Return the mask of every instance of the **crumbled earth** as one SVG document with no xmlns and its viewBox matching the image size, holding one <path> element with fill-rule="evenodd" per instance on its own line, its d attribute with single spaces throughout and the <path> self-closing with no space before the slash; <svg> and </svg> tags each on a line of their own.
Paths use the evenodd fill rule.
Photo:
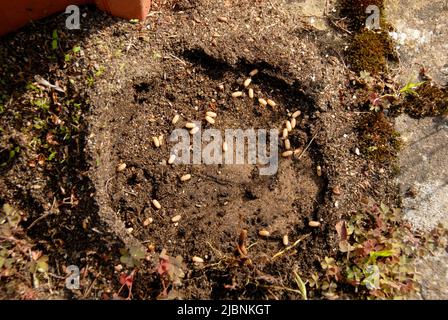
<svg viewBox="0 0 448 320">
<path fill-rule="evenodd" d="M 220 262 L 215 250 L 226 255 L 233 255 L 236 240 L 243 228 L 248 230 L 249 243 L 255 243 L 249 253 L 257 270 L 250 272 L 255 281 L 290 268 L 306 269 L 308 265 L 318 264 L 320 254 L 331 249 L 331 227 L 339 215 L 319 205 L 326 196 L 324 179 L 316 174 L 317 164 L 328 170 L 314 144 L 299 159 L 281 159 L 278 172 L 275 176 L 260 177 L 256 165 L 168 166 L 164 164 L 169 157 L 170 145 L 164 145 L 159 149 L 153 147 L 152 137 L 162 135 L 167 139 L 174 128 L 183 126 L 186 121 L 202 120 L 206 111 L 215 111 L 218 115 L 214 128 L 223 130 L 227 128 L 281 128 L 289 113 L 298 110 L 302 112 L 297 128 L 290 139 L 293 147 L 304 150 L 314 135 L 317 143 L 325 144 L 321 137 L 335 125 L 335 121 L 319 120 L 319 110 L 338 109 L 337 90 L 341 83 L 333 80 L 346 71 L 333 55 L 321 60 L 321 49 L 331 52 L 331 48 L 318 48 L 315 43 L 316 35 L 300 28 L 299 18 L 288 14 L 287 5 L 264 10 L 244 1 L 235 6 L 204 3 L 172 17 L 166 14 L 156 30 L 171 29 L 173 41 L 150 39 L 151 51 L 141 50 L 134 53 L 135 64 L 128 63 L 121 72 L 132 76 L 121 85 L 105 80 L 108 85 L 101 88 L 92 99 L 100 128 L 93 127 L 92 150 L 98 153 L 100 163 L 109 163 L 109 170 L 93 172 L 99 198 L 103 200 L 108 214 L 118 214 L 126 228 L 133 228 L 133 237 L 155 246 L 156 253 L 166 248 L 171 256 L 180 255 L 189 260 L 193 256 L 207 257 L 208 264 Z M 244 281 L 240 274 L 227 271 L 225 275 L 213 270 L 189 280 L 186 293 L 188 297 L 210 298 L 210 291 L 213 297 L 244 295 L 252 287 L 226 292 L 216 286 L 215 279 L 230 285 Z M 313 235 L 299 247 L 303 257 L 273 265 L 266 259 L 282 249 L 281 237 L 288 235 L 292 241 L 309 233 Z M 279 107 L 262 107 L 245 95 L 242 99 L 231 98 L 231 93 L 240 89 L 249 72 L 257 67 L 260 71 L 251 85 L 257 96 L 274 99 Z M 322 220 L 322 230 L 317 232 L 308 227 L 308 221 Z M 266 228 L 271 234 L 268 240 L 259 239 L 257 232 Z M 128 164 L 125 172 L 116 174 L 114 167 L 121 162 Z M 182 184 L 178 178 L 187 173 L 192 174 L 192 180 Z M 170 121 L 177 112 L 183 118 L 175 127 Z M 157 199 L 163 205 L 161 210 L 153 209 L 151 199 Z M 179 214 L 183 217 L 176 227 L 170 219 Z M 154 223 L 145 228 L 141 223 L 151 217 Z M 264 21 L 275 21 L 269 29 Z M 147 66 L 138 62 L 149 59 Z M 110 108 L 117 105 L 129 106 L 124 108 Z M 324 68 L 331 62 L 332 69 Z M 338 116 L 347 116 L 341 111 Z"/>
<path fill-rule="evenodd" d="M 203 0 L 157 3 L 145 22 L 135 24 L 107 16 L 90 7 L 83 7 L 82 31 L 64 30 L 64 16 L 51 17 L 0 40 L 1 83 L 2 103 L 8 108 L 1 115 L 1 155 L 0 204 L 10 204 L 20 209 L 23 229 L 36 245 L 29 248 L 48 255 L 49 279 L 43 278 L 38 284 L 14 278 L 9 281 L 31 288 L 51 298 L 108 299 L 123 297 L 121 271 L 139 270 L 133 282 L 133 299 L 168 298 L 178 298 L 301 299 L 304 294 L 287 288 L 297 287 L 294 271 L 304 279 L 320 272 L 321 260 L 338 252 L 336 223 L 358 212 L 364 202 L 372 201 L 396 207 L 400 204 L 393 161 L 375 161 L 361 150 L 365 139 L 359 125 L 370 119 L 370 112 L 358 104 L 351 87 L 356 75 L 348 69 L 339 50 L 349 42 L 346 32 L 322 26 L 302 14 L 314 6 L 299 6 L 293 1 L 255 1 L 241 0 L 217 2 Z M 173 129 L 183 127 L 187 121 L 201 121 L 202 128 L 282 129 L 292 113 L 301 110 L 296 128 L 289 134 L 292 147 L 299 152 L 289 158 L 280 158 L 278 172 L 271 176 L 259 176 L 259 165 L 167 165 L 172 145 L 168 139 Z M 242 98 L 231 98 L 232 92 L 243 89 L 243 82 L 254 68 L 260 70 L 251 83 L 256 98 L 272 98 L 278 105 L 263 107 L 248 97 L 245 89 Z M 81 290 L 65 289 L 66 267 L 76 264 L 81 270 Z M 66 88 L 64 95 L 39 87 L 35 74 Z M 291 251 L 271 259 L 284 248 L 282 237 L 288 235 L 291 243 L 300 240 Z M 27 298 L 20 291 L 8 290 L 1 284 L 1 297 Z M 174 266 L 167 283 L 159 254 Z M 203 120 L 206 111 L 217 112 L 216 123 L 212 126 Z M 49 128 L 41 126 L 34 110 L 47 117 Z M 161 148 L 154 147 L 153 136 L 164 136 Z M 53 30 L 59 30 L 58 50 L 50 49 L 55 40 Z M 48 95 L 52 98 L 48 104 L 31 102 Z M 179 178 L 189 172 L 192 176 L 191 181 L 181 182 Z M 182 117 L 175 126 L 170 122 L 176 113 Z M 261 229 L 269 230 L 269 237 L 258 236 Z M 19 111 L 20 107 L 30 111 L 27 119 Z M 126 259 L 126 250 L 139 261 Z M 151 200 L 158 200 L 162 208 L 156 209 Z M 320 222 L 319 227 L 310 227 L 309 221 Z M 203 259 L 203 263 L 193 262 L 194 255 Z M 43 146 L 37 148 L 36 131 Z M 247 239 L 241 240 L 242 230 L 247 230 Z M 73 127 L 62 129 L 63 124 L 73 122 Z M 177 215 L 181 216 L 178 222 L 171 221 Z M 117 170 L 121 163 L 127 166 L 122 170 Z M 384 123 L 393 123 L 385 115 Z"/>
</svg>

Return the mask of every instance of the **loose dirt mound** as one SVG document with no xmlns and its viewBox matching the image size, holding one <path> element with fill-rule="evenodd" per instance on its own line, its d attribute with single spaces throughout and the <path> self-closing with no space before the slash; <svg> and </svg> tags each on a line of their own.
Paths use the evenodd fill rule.
<svg viewBox="0 0 448 320">
<path fill-rule="evenodd" d="M 195 272 L 186 282 L 188 289 L 183 293 L 188 297 L 223 297 L 229 294 L 223 285 L 230 285 L 239 289 L 229 293 L 236 296 L 252 296 L 258 285 L 287 283 L 293 268 L 307 275 L 319 264 L 319 259 L 331 251 L 334 243 L 334 225 L 341 216 L 337 204 L 356 210 L 363 190 L 359 190 L 359 174 L 364 172 L 365 161 L 354 154 L 357 137 L 356 126 L 359 115 L 336 111 L 342 109 L 338 90 L 346 71 L 334 54 L 338 43 L 310 30 L 284 5 L 268 9 L 243 1 L 231 6 L 211 4 L 204 1 L 183 12 L 167 13 L 154 26 L 158 32 L 148 41 L 152 46 L 131 51 L 135 64 L 122 65 L 120 84 L 115 77 L 99 86 L 97 98 L 93 98 L 95 116 L 92 120 L 93 126 L 99 121 L 98 129 L 93 129 L 93 153 L 98 155 L 101 169 L 92 172 L 107 220 L 124 222 L 118 230 L 125 242 L 135 239 L 155 247 L 156 252 L 166 249 L 171 256 L 180 255 L 186 259 L 189 270 L 197 269 L 190 258 L 198 256 L 214 267 Z M 302 113 L 290 138 L 293 147 L 304 151 L 303 155 L 280 160 L 278 173 L 268 177 L 259 176 L 256 165 L 166 165 L 173 143 L 164 143 L 161 148 L 155 148 L 151 138 L 163 135 L 166 142 L 174 128 L 181 128 L 188 121 L 201 120 L 204 128 L 212 127 L 223 131 L 231 128 L 282 129 L 286 121 L 296 109 Z M 242 229 L 248 229 L 249 256 L 252 261 L 249 269 L 223 263 L 222 256 L 234 256 L 237 240 Z M 255 67 L 261 71 L 254 77 L 251 85 L 257 97 L 274 99 L 278 107 L 262 107 L 245 93 L 242 98 L 232 98 L 230 93 L 243 89 L 243 82 Z M 297 256 L 283 257 L 280 262 L 272 262 L 270 258 L 283 249 L 282 238 L 286 234 L 292 242 L 309 234 L 296 248 Z M 215 125 L 210 126 L 203 120 L 206 110 L 218 113 Z M 326 179 L 345 191 L 336 196 L 327 190 Z M 267 229 L 272 234 L 266 239 L 257 235 L 260 229 Z M 322 225 L 317 230 L 308 226 L 309 221 L 319 221 Z M 116 166 L 126 162 L 126 171 L 116 173 Z M 150 203 L 154 198 L 161 203 L 162 209 L 158 210 Z M 181 119 L 175 126 L 170 122 L 175 114 L 181 115 Z M 185 183 L 178 178 L 191 173 L 192 179 Z M 176 224 L 170 220 L 180 214 L 182 219 Z M 166 34 L 167 29 L 172 37 L 157 37 L 158 33 Z M 323 167 L 323 177 L 317 174 L 317 166 Z M 378 193 L 387 189 L 387 184 L 380 188 L 375 184 Z M 320 111 L 331 111 L 327 116 L 321 118 Z M 132 228 L 132 236 L 127 235 L 124 228 Z M 153 222 L 148 226 L 143 226 L 149 217 Z M 275 28 L 266 25 L 271 20 Z"/>
<path fill-rule="evenodd" d="M 118 248 L 145 248 L 144 259 L 134 283 L 134 298 L 154 298 L 160 296 L 166 284 L 161 278 L 159 255 L 164 248 L 169 256 L 181 256 L 184 260 L 179 266 L 185 273 L 180 286 L 170 286 L 171 297 L 194 298 L 301 298 L 299 292 L 283 289 L 295 286 L 293 271 L 307 278 L 319 268 L 322 258 L 337 251 L 335 225 L 342 216 L 358 211 L 361 202 L 379 198 L 391 203 L 395 201 L 388 165 L 370 161 L 355 151 L 360 147 L 359 123 L 369 116 L 356 110 L 352 96 L 345 91 L 349 74 L 337 52 L 343 41 L 332 32 L 316 31 L 303 21 L 292 2 L 225 1 L 217 3 L 205 0 L 179 2 L 173 7 L 163 7 L 152 13 L 146 22 L 135 26 L 115 20 L 112 24 L 97 25 L 103 16 L 89 9 L 84 24 L 96 28 L 82 34 L 83 67 L 90 70 L 88 82 L 92 86 L 81 100 L 90 106 L 90 115 L 84 122 L 87 133 L 74 150 L 82 150 L 71 176 L 80 188 L 71 188 L 83 204 L 72 203 L 70 209 L 60 205 L 61 214 L 39 222 L 34 238 L 46 235 L 48 250 L 61 249 L 55 260 L 61 265 L 78 264 L 90 271 L 97 284 L 78 296 L 83 298 L 116 292 L 120 285 L 113 269 L 119 262 Z M 228 129 L 280 129 L 296 110 L 302 111 L 296 127 L 290 134 L 291 147 L 300 151 L 289 158 L 280 157 L 278 173 L 271 176 L 259 176 L 257 165 L 167 165 L 171 147 L 168 138 L 173 130 L 184 126 L 187 121 L 201 120 L 203 128 Z M 262 107 L 245 92 L 242 98 L 231 98 L 232 92 L 242 89 L 250 70 L 259 69 L 251 84 L 256 97 L 273 99 L 278 105 Z M 4 202 L 15 202 L 30 186 L 12 185 L 7 181 L 21 169 L 15 169 L 2 178 Z M 47 194 L 38 191 L 29 195 L 30 201 L 18 203 L 26 210 L 33 211 L 36 204 L 46 203 Z M 235 252 L 242 229 L 249 231 L 245 243 L 247 255 Z M 292 249 L 273 260 L 274 255 L 285 248 L 281 240 L 287 234 L 291 244 L 301 239 Z M 57 194 L 64 183 L 55 179 L 43 189 Z M 216 123 L 212 126 L 203 120 L 206 111 L 217 112 Z M 161 148 L 154 147 L 153 137 L 165 136 Z M 52 236 L 59 235 L 68 245 L 62 249 Z M 192 175 L 191 181 L 181 182 L 180 177 L 188 173 Z M 259 237 L 261 228 L 270 231 L 269 237 Z M 171 121 L 175 113 L 182 116 L 175 126 Z M 32 215 L 33 220 L 47 212 L 43 209 Z M 192 256 L 201 257 L 205 263 L 193 263 Z M 309 227 L 310 220 L 320 222 L 320 227 Z M 160 201 L 161 209 L 155 209 L 153 199 Z M 117 171 L 118 164 L 126 163 L 125 170 Z M 182 216 L 176 224 L 171 219 L 178 215 Z M 26 74 L 32 79 L 36 69 Z M 281 141 L 280 152 L 285 150 Z"/>
</svg>

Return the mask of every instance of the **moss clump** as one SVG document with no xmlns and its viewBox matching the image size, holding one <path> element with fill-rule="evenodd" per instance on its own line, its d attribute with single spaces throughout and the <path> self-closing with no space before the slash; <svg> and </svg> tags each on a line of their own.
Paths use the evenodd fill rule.
<svg viewBox="0 0 448 320">
<path fill-rule="evenodd" d="M 339 9 L 339 17 L 347 19 L 348 24 L 347 27 L 351 30 L 357 32 L 361 30 L 365 27 L 367 18 L 370 14 L 365 12 L 369 5 L 373 5 L 377 6 L 380 10 L 380 24 L 383 29 L 386 26 L 384 16 L 384 5 L 383 0 L 340 0 L 337 6 Z"/>
<path fill-rule="evenodd" d="M 448 115 L 448 86 L 442 87 L 436 85 L 430 82 L 426 82 L 416 90 L 417 95 L 408 95 L 401 104 L 394 108 L 394 112 L 404 112 L 415 118 L 420 118 L 430 116 Z"/>
<path fill-rule="evenodd" d="M 395 131 L 393 125 L 382 112 L 376 112 L 374 113 L 370 113 L 359 122 L 358 127 L 360 138 L 360 151 L 369 158 L 375 161 L 382 162 L 382 163 L 389 162 L 395 158 L 400 148 L 401 144 L 399 137 L 399 133 Z"/>
<path fill-rule="evenodd" d="M 369 72 L 372 74 L 377 74 L 381 72 L 386 72 L 388 68 L 388 61 L 397 61 L 397 55 L 394 48 L 393 42 L 387 33 L 383 31 L 376 32 L 365 28 L 363 31 L 355 36 L 352 41 L 348 53 L 349 63 L 354 71 L 358 72 L 365 71 Z"/>
</svg>

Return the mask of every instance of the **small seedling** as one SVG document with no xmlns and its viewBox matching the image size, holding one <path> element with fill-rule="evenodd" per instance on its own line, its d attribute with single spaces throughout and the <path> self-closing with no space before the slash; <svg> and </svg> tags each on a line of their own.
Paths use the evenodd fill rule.
<svg viewBox="0 0 448 320">
<path fill-rule="evenodd" d="M 294 279 L 301 293 L 303 300 L 307 300 L 307 292 L 305 283 L 304 283 L 299 275 L 296 271 L 293 271 L 294 277 Z"/>
<path fill-rule="evenodd" d="M 425 83 L 426 82 L 419 82 L 415 83 L 411 82 L 408 82 L 404 87 L 399 90 L 399 93 L 402 94 L 407 94 L 411 95 L 418 96 L 418 94 L 416 91 L 419 87 Z"/>
<path fill-rule="evenodd" d="M 121 263 L 125 264 L 128 268 L 132 268 L 136 266 L 140 266 L 141 264 L 141 260 L 145 258 L 145 253 L 141 248 L 137 247 L 132 247 L 128 250 L 124 248 L 120 250 L 121 255 L 120 260 Z"/>
<path fill-rule="evenodd" d="M 117 297 L 123 289 L 126 286 L 128 290 L 128 297 L 125 299 L 130 300 L 132 297 L 132 289 L 134 278 L 138 270 L 136 269 L 134 269 L 129 275 L 125 273 L 122 273 L 121 272 L 119 281 L 122 286 L 117 293 Z"/>
<path fill-rule="evenodd" d="M 72 51 L 74 51 L 72 52 L 76 54 L 79 53 L 81 51 L 81 47 L 79 46 L 74 46 L 76 47 L 73 47 Z"/>
<path fill-rule="evenodd" d="M 361 71 L 360 74 L 360 79 L 364 81 L 366 84 L 370 84 L 374 79 L 369 72 L 365 71 Z"/>
<path fill-rule="evenodd" d="M 162 292 L 161 296 L 166 297 L 168 296 L 168 287 L 171 282 L 174 285 L 180 285 L 183 278 L 185 277 L 183 259 L 180 255 L 175 258 L 171 257 L 166 254 L 166 250 L 164 249 L 159 256 L 159 260 L 157 268 L 157 273 L 159 274 L 163 288 L 163 292 Z"/>
<path fill-rule="evenodd" d="M 55 30 L 53 30 L 52 37 L 52 48 L 53 50 L 57 50 L 59 45 L 59 41 L 58 32 L 55 28 Z"/>
<path fill-rule="evenodd" d="M 18 146 L 17 146 L 10 150 L 9 151 L 9 155 L 8 153 L 7 158 L 5 162 L 0 163 L 0 168 L 3 167 L 7 166 L 17 155 L 20 151 L 20 147 Z M 5 151 L 8 152 L 8 150 Z"/>
</svg>

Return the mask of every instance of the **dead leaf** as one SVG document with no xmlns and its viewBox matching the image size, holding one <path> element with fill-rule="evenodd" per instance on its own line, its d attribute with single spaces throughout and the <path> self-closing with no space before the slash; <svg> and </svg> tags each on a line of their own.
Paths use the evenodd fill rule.
<svg viewBox="0 0 448 320">
<path fill-rule="evenodd" d="M 348 237 L 346 222 L 343 220 L 342 220 L 338 222 L 335 227 L 339 237 L 340 241 L 346 241 Z"/>
<path fill-rule="evenodd" d="M 237 250 L 241 256 L 245 257 L 248 253 L 246 247 L 247 234 L 247 230 L 243 229 L 240 234 L 237 246 Z"/>
</svg>

